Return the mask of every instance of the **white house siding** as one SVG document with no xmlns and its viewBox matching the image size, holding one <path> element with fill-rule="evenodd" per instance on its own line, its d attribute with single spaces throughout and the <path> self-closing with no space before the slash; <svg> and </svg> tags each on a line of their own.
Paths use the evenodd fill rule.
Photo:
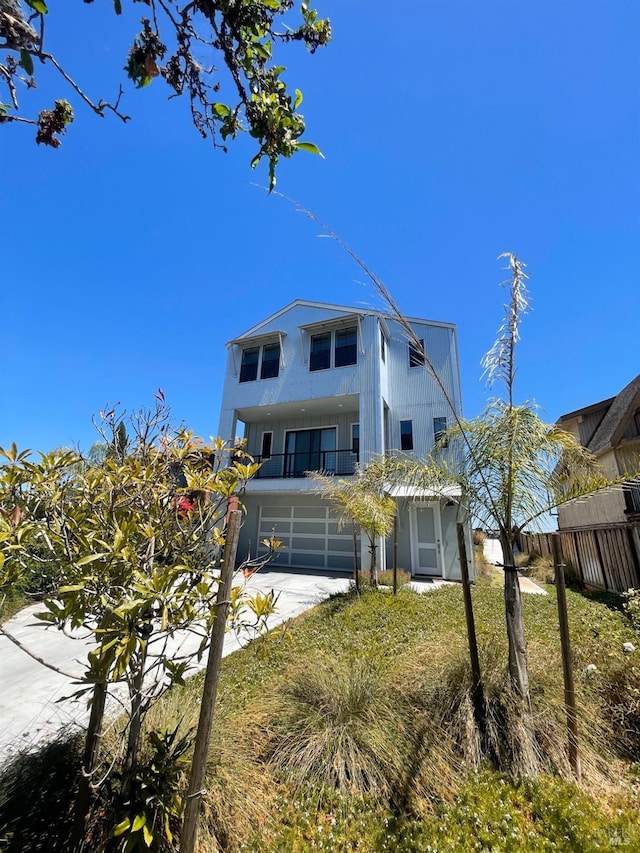
<svg viewBox="0 0 640 853">
<path fill-rule="evenodd" d="M 390 423 L 390 449 L 400 449 L 400 420 L 411 420 L 413 425 L 414 445 L 414 456 L 419 457 L 426 455 L 434 444 L 433 419 L 437 417 L 446 417 L 449 426 L 452 422 L 452 412 L 436 382 L 425 367 L 409 367 L 409 347 L 404 330 L 396 324 L 391 324 L 393 329 L 392 356 L 389 371 L 389 405 L 392 415 Z M 412 325 L 419 339 L 424 339 L 425 348 L 437 371 L 452 401 L 457 402 L 459 396 L 456 392 L 457 378 L 454 333 L 450 326 L 437 326 L 413 321 Z"/>
<path fill-rule="evenodd" d="M 415 458 L 428 454 L 434 443 L 434 418 L 446 417 L 448 425 L 452 422 L 451 410 L 439 387 L 423 366 L 410 368 L 408 340 L 401 326 L 388 316 L 367 309 L 348 308 L 296 301 L 230 342 L 218 434 L 229 441 L 244 435 L 249 454 L 261 455 L 263 432 L 272 432 L 271 457 L 285 453 L 287 431 L 335 426 L 337 451 L 351 452 L 351 424 L 359 423 L 359 464 L 364 464 L 373 455 L 400 448 L 400 420 L 412 420 Z M 313 486 L 304 477 L 281 478 L 280 460 L 276 459 L 246 489 L 247 516 L 241 535 L 239 555 L 244 558 L 249 548 L 255 555 L 257 544 L 270 533 L 270 521 L 288 537 L 286 550 L 278 559 L 280 565 L 323 570 L 353 568 L 349 552 L 339 550 L 349 544 L 350 530 L 338 535 L 331 526 L 326 503 L 310 493 Z M 417 336 L 421 338 L 455 408 L 461 412 L 455 329 L 449 324 L 410 319 Z M 312 334 L 349 325 L 358 326 L 357 364 L 317 371 L 309 370 L 309 351 Z M 278 377 L 239 382 L 243 348 L 280 340 L 281 354 Z M 456 575 L 457 553 L 455 526 L 450 526 L 449 509 L 437 501 L 443 534 L 441 567 L 445 577 Z M 411 568 L 409 505 L 403 500 L 399 516 L 399 562 L 402 568 Z M 361 562 L 364 568 L 369 563 L 365 541 L 361 542 Z M 385 362 L 381 357 L 381 329 L 385 329 Z M 391 565 L 390 541 L 386 548 L 387 565 Z M 305 508 L 319 516 L 304 519 Z"/>
</svg>

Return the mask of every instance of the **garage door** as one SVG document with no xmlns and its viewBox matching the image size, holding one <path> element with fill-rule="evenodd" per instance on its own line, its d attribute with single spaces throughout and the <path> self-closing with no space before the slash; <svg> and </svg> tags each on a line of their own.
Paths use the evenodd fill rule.
<svg viewBox="0 0 640 853">
<path fill-rule="evenodd" d="M 326 505 L 315 506 L 275 507 L 261 506 L 259 517 L 259 539 L 269 538 L 272 534 L 283 543 L 283 550 L 277 554 L 272 566 L 322 570 L 353 571 L 353 537 L 349 526 L 339 530 L 336 519 Z"/>
</svg>

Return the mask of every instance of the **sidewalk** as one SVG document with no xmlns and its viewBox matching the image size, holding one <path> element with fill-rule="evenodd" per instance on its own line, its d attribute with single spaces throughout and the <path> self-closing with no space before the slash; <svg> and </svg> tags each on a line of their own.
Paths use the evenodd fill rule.
<svg viewBox="0 0 640 853">
<path fill-rule="evenodd" d="M 497 567 L 495 572 L 499 573 L 502 579 L 504 578 L 504 571 L 497 566 L 502 563 L 503 558 L 502 549 L 499 540 L 487 538 L 483 544 L 484 555 L 487 561 Z M 547 595 L 547 592 L 532 580 L 519 574 L 518 578 L 521 591 L 527 593 L 532 594 Z"/>
</svg>

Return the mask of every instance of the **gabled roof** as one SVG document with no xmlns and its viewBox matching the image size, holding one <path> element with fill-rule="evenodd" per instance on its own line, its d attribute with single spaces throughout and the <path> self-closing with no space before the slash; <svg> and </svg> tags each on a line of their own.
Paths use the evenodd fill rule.
<svg viewBox="0 0 640 853">
<path fill-rule="evenodd" d="M 594 433 L 586 445 L 588 450 L 597 455 L 618 445 L 629 423 L 635 412 L 640 406 L 640 373 L 614 397 L 561 416 L 558 421 L 560 425 L 576 418 L 585 417 L 600 410 L 604 411 L 603 417 Z"/>
<path fill-rule="evenodd" d="M 636 410 L 640 405 L 640 373 L 616 396 L 600 426 L 591 440 L 589 448 L 593 453 L 597 454 L 607 449 L 615 447 L 619 442 L 629 422 Z"/>
<path fill-rule="evenodd" d="M 393 315 L 383 310 L 379 310 L 372 307 L 360 307 L 346 306 L 301 299 L 296 299 L 273 314 L 264 319 L 257 324 L 228 342 L 227 346 L 240 343 L 243 339 L 256 337 L 261 334 L 260 330 L 294 308 L 300 306 L 340 312 L 348 316 L 358 316 L 373 315 L 379 317 L 385 326 L 385 331 L 388 335 L 388 329 L 386 322 L 394 319 Z M 409 322 L 426 324 L 448 328 L 454 328 L 454 324 L 446 322 L 410 317 L 406 317 Z"/>
</svg>

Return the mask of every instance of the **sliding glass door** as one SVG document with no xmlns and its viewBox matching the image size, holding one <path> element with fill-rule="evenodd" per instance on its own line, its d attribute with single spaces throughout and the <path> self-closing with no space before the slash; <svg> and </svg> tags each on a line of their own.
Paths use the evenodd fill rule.
<svg viewBox="0 0 640 853">
<path fill-rule="evenodd" d="M 323 428 L 291 431 L 287 432 L 285 451 L 285 476 L 296 477 L 304 475 L 305 471 L 325 471 L 329 473 L 335 472 L 336 466 L 336 427 Z"/>
</svg>

